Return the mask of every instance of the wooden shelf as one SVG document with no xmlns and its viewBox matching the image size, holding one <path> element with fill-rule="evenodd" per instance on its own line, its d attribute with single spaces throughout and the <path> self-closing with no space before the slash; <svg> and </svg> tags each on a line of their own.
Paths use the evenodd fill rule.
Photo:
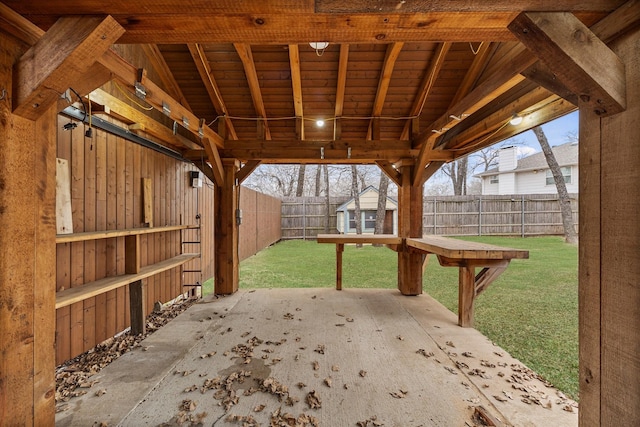
<svg viewBox="0 0 640 427">
<path fill-rule="evenodd" d="M 127 274 L 116 276 L 108 277 L 73 288 L 66 289 L 56 293 L 56 309 L 70 305 L 109 291 L 128 284 L 174 268 L 200 256 L 199 254 L 182 254 L 175 257 L 147 266 L 140 268 L 140 272 L 136 274 Z"/>
<path fill-rule="evenodd" d="M 56 235 L 56 243 L 64 243 L 84 241 L 101 239 L 139 235 L 188 229 L 193 229 L 198 228 L 198 226 L 186 225 L 176 225 L 174 226 L 169 226 L 146 228 L 140 228 L 116 230 L 83 232 L 68 234 L 60 234 Z"/>
</svg>

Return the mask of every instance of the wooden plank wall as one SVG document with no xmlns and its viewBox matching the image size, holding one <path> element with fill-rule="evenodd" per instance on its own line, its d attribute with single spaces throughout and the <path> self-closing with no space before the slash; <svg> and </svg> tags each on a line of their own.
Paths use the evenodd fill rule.
<svg viewBox="0 0 640 427">
<path fill-rule="evenodd" d="M 142 178 L 152 178 L 154 226 L 197 224 L 196 215 L 201 215 L 201 246 L 184 251 L 202 251 L 202 258 L 192 262 L 184 268 L 203 268 L 202 279 L 213 277 L 213 184 L 206 179 L 202 188 L 196 189 L 190 186 L 189 171 L 197 169 L 192 164 L 178 161 L 114 135 L 95 129 L 93 139 L 84 138 L 84 126 L 80 124 L 74 130 L 66 131 L 61 127 L 71 120 L 59 115 L 57 156 L 68 160 L 70 165 L 72 208 L 74 232 L 107 230 L 143 227 L 142 190 Z M 130 323 L 129 312 L 128 287 L 118 289 L 57 310 L 56 359 L 60 363 L 83 352 L 128 327 Z M 124 237 L 92 241 L 57 244 L 57 291 L 105 277 L 124 273 Z M 147 265 L 175 256 L 181 252 L 181 231 L 141 235 L 141 266 Z M 179 268 L 147 278 L 147 312 L 151 311 L 155 301 L 167 302 L 183 292 L 183 283 Z M 185 277 L 184 283 L 193 283 L 191 278 Z"/>
<path fill-rule="evenodd" d="M 637 218 L 640 207 L 640 169 L 638 165 L 640 150 L 638 139 L 640 132 L 640 84 L 640 30 L 636 29 L 620 39 L 611 47 L 624 62 L 626 70 L 627 108 L 625 112 L 602 119 L 586 108 L 580 113 L 580 154 L 581 232 L 579 257 L 580 371 L 580 426 L 640 426 L 640 287 L 638 283 L 640 268 L 638 258 L 640 251 L 640 223 Z"/>
<path fill-rule="evenodd" d="M 240 207 L 243 213 L 242 222 L 239 228 L 239 259 L 243 260 L 255 254 L 264 248 L 280 240 L 282 235 L 281 230 L 281 206 L 282 202 L 278 199 L 258 192 L 245 187 L 241 187 L 240 194 Z"/>
</svg>

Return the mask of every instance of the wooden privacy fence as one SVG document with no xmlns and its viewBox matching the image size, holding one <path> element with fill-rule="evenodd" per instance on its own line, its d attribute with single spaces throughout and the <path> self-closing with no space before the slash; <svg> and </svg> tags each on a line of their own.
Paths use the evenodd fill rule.
<svg viewBox="0 0 640 427">
<path fill-rule="evenodd" d="M 239 227 L 239 259 L 243 260 L 255 254 L 261 250 L 280 240 L 281 234 L 281 200 L 258 192 L 242 186 L 240 192 L 240 208 L 242 212 L 242 221 Z"/>
<path fill-rule="evenodd" d="M 281 223 L 282 235 L 282 239 L 314 239 L 318 234 L 327 233 L 337 233 L 337 208 L 349 199 L 349 197 L 330 197 L 329 202 L 329 215 L 327 215 L 327 205 L 325 197 L 289 197 L 282 199 L 282 219 Z M 325 227 L 328 220 L 328 229 Z"/>
<path fill-rule="evenodd" d="M 563 231 L 560 209 L 557 194 L 529 194 L 527 195 L 482 195 L 425 197 L 423 213 L 423 233 L 439 235 L 518 235 L 522 236 L 549 235 L 562 235 Z M 317 234 L 325 233 L 325 224 L 327 220 L 326 203 L 325 198 L 307 197 L 301 198 L 291 197 L 282 200 L 282 239 L 314 239 Z M 329 225 L 328 233 L 337 233 L 336 224 L 336 209 L 349 198 L 330 198 Z M 578 194 L 570 194 L 574 221 L 577 232 L 578 218 Z"/>
</svg>

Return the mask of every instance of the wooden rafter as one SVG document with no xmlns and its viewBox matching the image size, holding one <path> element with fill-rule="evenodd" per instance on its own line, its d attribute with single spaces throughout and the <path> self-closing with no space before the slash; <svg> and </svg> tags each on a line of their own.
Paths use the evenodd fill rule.
<svg viewBox="0 0 640 427">
<path fill-rule="evenodd" d="M 94 65 L 96 58 L 102 55 L 123 34 L 124 29 L 110 16 L 104 18 L 62 17 L 22 57 L 14 67 L 16 77 L 14 113 L 28 119 L 35 120 L 57 101 L 59 97 Z"/>
<path fill-rule="evenodd" d="M 451 46 L 451 43 L 445 43 L 439 44 L 435 52 L 415 98 L 409 115 L 413 117 L 420 114 L 429 95 L 436 79 L 441 69 L 444 64 L 444 60 Z M 400 139 L 408 139 L 412 120 L 408 120 L 402 132 Z"/>
<path fill-rule="evenodd" d="M 304 117 L 302 95 L 302 85 L 300 69 L 300 62 L 299 49 L 297 44 L 291 44 L 289 47 L 289 56 L 290 66 L 292 85 L 294 109 L 296 117 L 296 131 L 299 139 L 304 140 L 305 138 L 305 132 Z"/>
<path fill-rule="evenodd" d="M 374 126 L 376 119 L 381 116 L 394 67 L 397 59 L 404 45 L 404 42 L 397 42 L 388 45 L 380 75 L 377 89 L 371 116 L 374 118 L 370 120 L 367 136 L 367 139 L 373 139 L 373 134 L 377 134 L 374 139 L 379 139 L 379 121 L 378 126 Z M 374 132 L 374 127 L 378 127 L 378 131 Z"/>
<path fill-rule="evenodd" d="M 504 67 L 475 88 L 455 105 L 450 108 L 426 129 L 414 142 L 414 146 L 420 146 L 421 148 L 414 173 L 414 184 L 421 183 L 423 170 L 430 160 L 428 156 L 432 151 L 439 136 L 461 122 L 463 117 L 471 115 L 490 102 L 496 97 L 506 92 L 524 80 L 524 77 L 519 74 L 537 60 L 523 47 L 519 47 L 513 52 L 509 67 Z"/>
<path fill-rule="evenodd" d="M 623 111 L 626 107 L 626 82 L 624 64 L 617 55 L 588 28 L 570 13 L 527 12 L 519 14 L 508 27 L 514 35 L 551 69 L 561 83 L 579 96 L 584 106 L 589 105 L 596 114 L 605 116 Z"/>
<path fill-rule="evenodd" d="M 432 176 L 439 170 L 441 166 L 445 164 L 445 162 L 443 161 L 431 161 L 426 167 L 423 172 L 419 184 L 422 185 Z"/>
<path fill-rule="evenodd" d="M 526 130 L 536 126 L 541 125 L 576 110 L 576 106 L 556 95 L 553 95 L 539 104 L 538 110 L 528 115 L 527 120 L 516 126 L 510 125 L 502 127 L 490 135 L 481 137 L 468 143 L 457 152 L 454 156 L 459 157 L 487 147 L 496 143 L 512 137 L 521 133 Z"/>
<path fill-rule="evenodd" d="M 250 45 L 245 43 L 234 43 L 234 46 L 242 62 L 257 116 L 261 119 L 260 123 L 264 132 L 264 138 L 268 140 L 271 139 L 268 123 L 266 120 L 267 117 L 256 69 Z"/>
<path fill-rule="evenodd" d="M 195 43 L 189 43 L 188 48 L 204 85 L 217 113 L 225 117 L 224 118 L 228 139 L 238 139 L 235 129 L 231 120 L 225 103 L 217 83 L 214 77 L 202 45 Z"/>
<path fill-rule="evenodd" d="M 491 43 L 483 42 L 478 48 L 472 63 L 464 78 L 458 87 L 458 90 L 450 103 L 450 107 L 454 106 L 457 103 L 469 93 L 475 85 L 482 72 L 487 64 L 493 47 L 496 47 Z"/>
<path fill-rule="evenodd" d="M 348 44 L 342 44 L 340 47 L 340 51 L 337 82 L 334 121 L 334 139 L 340 139 L 341 135 L 341 125 L 340 118 L 343 114 L 344 101 L 346 85 L 347 71 L 348 66 L 349 46 Z"/>
<path fill-rule="evenodd" d="M 155 44 L 143 44 L 141 47 L 162 81 L 166 88 L 168 93 L 190 111 L 192 110 L 188 102 L 175 78 L 157 45 Z"/>
</svg>

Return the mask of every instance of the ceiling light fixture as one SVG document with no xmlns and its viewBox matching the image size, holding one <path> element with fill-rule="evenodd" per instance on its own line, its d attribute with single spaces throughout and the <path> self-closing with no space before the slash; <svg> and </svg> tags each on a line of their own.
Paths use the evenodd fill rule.
<svg viewBox="0 0 640 427">
<path fill-rule="evenodd" d="M 514 126 L 516 126 L 522 123 L 523 119 L 523 117 L 518 115 L 514 113 L 509 123 Z"/>
<path fill-rule="evenodd" d="M 329 45 L 329 42 L 310 42 L 309 44 L 314 50 L 315 48 L 316 53 L 318 56 L 322 56 L 325 50 Z"/>
<path fill-rule="evenodd" d="M 316 120 L 316 126 L 322 128 L 320 127 L 324 127 L 325 123 L 325 121 L 321 119 L 317 119 L 319 120 Z"/>
</svg>

